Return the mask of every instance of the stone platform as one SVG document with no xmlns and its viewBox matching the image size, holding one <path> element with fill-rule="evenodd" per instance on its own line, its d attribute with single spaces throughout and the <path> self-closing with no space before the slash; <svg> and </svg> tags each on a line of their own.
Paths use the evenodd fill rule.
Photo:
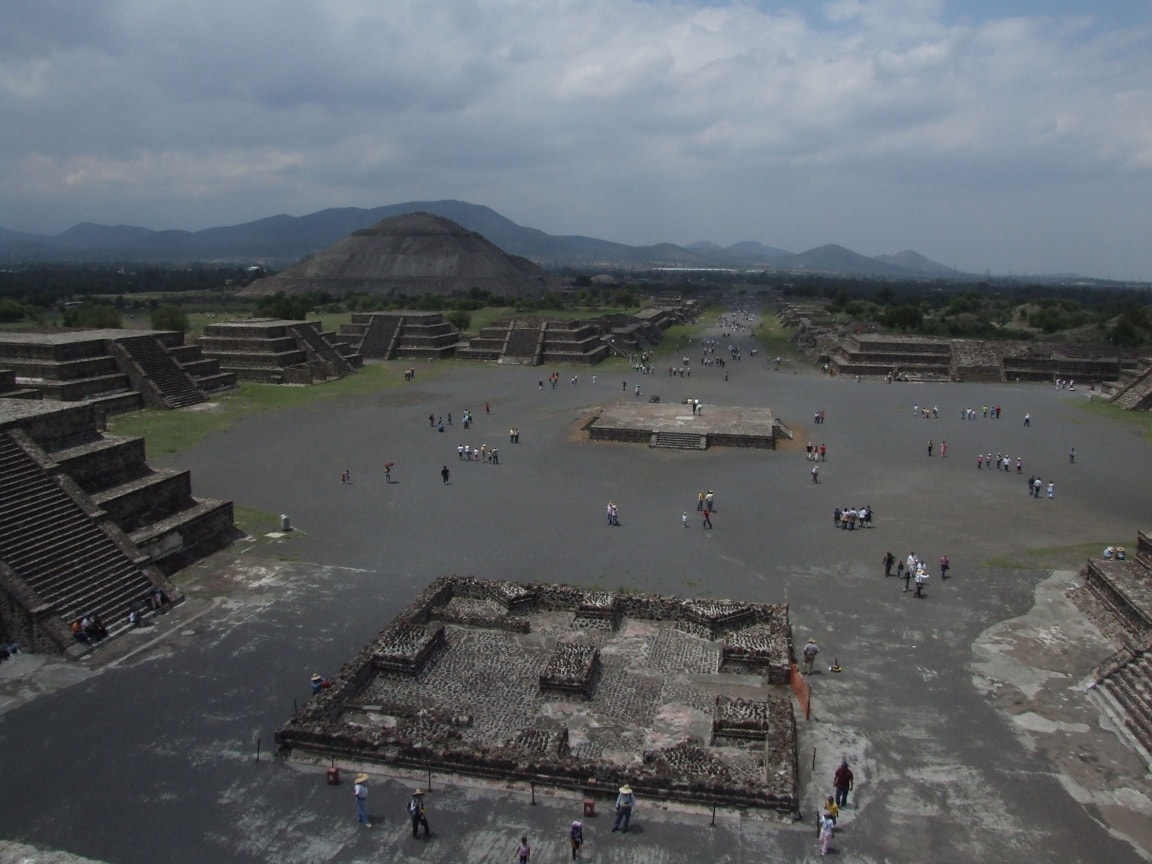
<svg viewBox="0 0 1152 864">
<path fill-rule="evenodd" d="M 589 592 L 585 589 L 445 577 L 435 582 L 339 674 L 332 687 L 313 698 L 276 733 L 282 751 L 424 768 L 498 779 L 528 781 L 607 795 L 629 782 L 643 798 L 756 807 L 794 813 L 799 803 L 795 721 L 787 683 L 793 658 L 787 606 L 692 600 L 649 594 Z M 605 627 L 589 627 L 581 620 L 591 606 L 612 610 Z M 512 595 L 533 597 L 531 605 L 507 603 Z M 503 626 L 501 618 L 516 618 L 517 627 Z M 760 650 L 750 657 L 748 640 Z"/>
<path fill-rule="evenodd" d="M 619 441 L 685 449 L 706 449 L 712 446 L 743 447 L 775 450 L 778 437 L 791 437 L 786 427 L 775 418 L 771 409 L 735 406 L 700 405 L 700 413 L 693 415 L 692 405 L 638 402 L 606 406 L 588 428 L 590 441 Z"/>
</svg>

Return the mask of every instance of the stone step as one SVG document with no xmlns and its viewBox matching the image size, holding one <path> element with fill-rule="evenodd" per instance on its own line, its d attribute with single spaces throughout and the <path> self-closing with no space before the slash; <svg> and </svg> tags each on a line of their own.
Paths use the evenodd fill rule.
<svg viewBox="0 0 1152 864">
<path fill-rule="evenodd" d="M 707 449 L 707 436 L 699 433 L 686 433 L 661 431 L 653 434 L 650 439 L 650 447 L 662 447 L 666 448 L 702 450 Z"/>
</svg>

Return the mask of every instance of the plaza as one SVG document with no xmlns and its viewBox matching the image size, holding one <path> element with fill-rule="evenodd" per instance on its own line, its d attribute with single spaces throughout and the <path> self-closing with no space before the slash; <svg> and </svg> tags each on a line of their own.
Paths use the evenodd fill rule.
<svg viewBox="0 0 1152 864">
<path fill-rule="evenodd" d="M 372 830 L 356 825 L 350 784 L 327 786 L 324 763 L 273 757 L 273 734 L 308 698 L 311 673 L 334 675 L 434 580 L 449 575 L 787 606 L 797 646 L 814 637 L 821 647 L 810 720 L 796 719 L 801 821 L 794 823 L 730 807 L 704 808 L 640 798 L 628 836 L 609 833 L 608 796 L 585 824 L 585 861 L 796 861 L 817 856 L 811 812 L 830 793 L 834 767 L 847 757 L 857 784 L 832 846 L 852 860 L 1142 860 L 1133 843 L 1149 850 L 1147 769 L 1108 728 L 1081 684 L 1112 647 L 1064 596 L 1085 559 L 1109 544 L 1132 544 L 1149 513 L 1152 448 L 1131 427 L 1083 411 L 1085 395 L 1040 384 L 858 383 L 787 363 L 778 368 L 745 352 L 725 369 L 693 367 L 691 382 L 622 370 L 539 389 L 547 369 L 438 363 L 420 366 L 414 382 L 375 394 L 256 414 L 175 456 L 150 455 L 154 465 L 190 468 L 202 494 L 291 519 L 292 533 L 243 542 L 175 576 L 187 602 L 147 629 L 121 637 L 81 665 L 26 654 L 0 666 L 0 747 L 10 794 L 0 812 L 0 838 L 108 861 L 484 861 L 500 858 L 526 832 L 542 861 L 563 854 L 566 826 L 583 812 L 579 793 L 431 774 L 408 767 L 370 771 Z M 679 450 L 588 440 L 587 419 L 608 406 L 633 404 L 636 384 L 666 402 L 679 402 L 687 386 L 705 407 L 767 408 L 794 433 L 774 450 L 738 447 Z M 882 556 L 950 557 L 951 579 L 932 579 L 922 600 L 883 576 Z M 430 841 L 412 841 L 402 809 L 410 789 L 428 784 Z M 833 529 L 835 507 L 872 507 L 875 528 L 850 532 Z M 1024 474 L 976 469 L 976 454 L 1021 456 Z M 500 447 L 500 464 L 457 461 L 457 445 Z M 1053 499 L 1028 497 L 1023 480 L 1033 471 L 1056 485 Z M 701 531 L 696 495 L 715 490 L 714 529 Z M 810 481 L 805 442 L 828 447 L 817 485 Z M 474 416 L 473 428 L 431 429 L 427 416 Z M 961 420 L 961 409 L 1000 405 L 1001 419 Z M 948 457 L 926 456 L 927 440 L 948 441 Z M 621 527 L 605 525 L 604 505 L 618 504 Z M 940 406 L 938 420 L 913 415 L 912 406 Z"/>
</svg>

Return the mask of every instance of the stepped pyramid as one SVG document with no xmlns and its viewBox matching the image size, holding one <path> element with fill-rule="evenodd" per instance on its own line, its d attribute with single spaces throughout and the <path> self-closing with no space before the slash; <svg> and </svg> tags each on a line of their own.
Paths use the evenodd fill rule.
<svg viewBox="0 0 1152 864">
<path fill-rule="evenodd" d="M 330 247 L 304 259 L 276 275 L 252 283 L 240 293 L 260 296 L 283 292 L 287 294 L 322 292 L 340 296 L 352 293 L 365 293 L 390 297 L 464 294 L 474 287 L 503 295 L 536 296 L 561 287 L 561 283 L 527 260 L 507 254 L 475 232 L 470 232 L 451 220 L 425 213 L 413 213 L 388 219 L 354 233 Z"/>
</svg>

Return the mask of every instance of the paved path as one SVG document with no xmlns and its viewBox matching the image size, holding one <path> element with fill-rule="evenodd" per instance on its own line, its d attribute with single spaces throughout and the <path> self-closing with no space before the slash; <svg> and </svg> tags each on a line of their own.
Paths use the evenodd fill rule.
<svg viewBox="0 0 1152 864">
<path fill-rule="evenodd" d="M 791 827 L 733 812 L 697 812 L 640 801 L 633 833 L 610 834 L 605 815 L 588 820 L 586 862 L 796 861 L 817 855 L 811 815 L 843 753 L 853 762 L 858 787 L 834 845 L 853 861 L 1141 861 L 1125 834 L 1152 848 L 1145 826 L 1150 783 L 1079 693 L 1080 679 L 1108 646 L 1062 597 L 1069 573 L 1052 577 L 1032 550 L 1111 542 L 1132 546 L 1150 506 L 1151 447 L 1129 429 L 1082 412 L 1082 395 L 1039 385 L 857 384 L 748 357 L 743 361 L 677 378 L 580 370 L 578 385 L 536 386 L 551 369 L 454 364 L 419 366 L 413 384 L 373 396 L 251 416 L 164 464 L 190 467 L 195 493 L 290 517 L 298 531 L 280 542 L 244 543 L 178 577 L 191 600 L 155 626 L 107 647 L 84 667 L 63 668 L 26 657 L 0 667 L 0 757 L 8 791 L 0 815 L 0 837 L 109 861 L 511 861 L 515 841 L 527 831 L 540 861 L 562 861 L 565 826 L 580 814 L 578 800 L 519 788 L 496 790 L 433 776 L 430 842 L 412 841 L 403 823 L 406 788 L 428 779 L 372 777 L 373 829 L 357 829 L 350 785 L 326 786 L 322 768 L 269 759 L 272 732 L 306 696 L 311 672 L 334 673 L 432 579 L 444 573 L 790 603 L 797 641 L 817 637 L 825 666 L 837 657 L 845 671 L 814 676 L 815 717 L 800 729 L 806 822 Z M 798 450 L 677 452 L 585 441 L 579 430 L 596 406 L 631 400 L 638 381 L 647 396 L 768 407 L 796 432 Z M 886 549 L 934 561 L 948 553 L 954 577 L 915 600 L 881 572 Z M 1022 477 L 975 468 L 976 453 L 1000 451 L 1056 483 L 1054 500 L 1029 498 Z M 848 533 L 832 529 L 835 506 L 873 506 L 877 527 Z M 712 532 L 679 524 L 702 488 L 717 493 Z M 501 465 L 458 463 L 456 446 L 499 446 Z M 815 486 L 802 445 L 809 439 L 829 449 Z M 960 408 L 1000 404 L 1001 420 L 960 421 Z M 603 508 L 610 499 L 619 505 L 621 528 L 607 527 Z M 426 420 L 451 411 L 456 424 L 440 434 Z M 940 406 L 940 420 L 914 418 L 916 404 Z M 472 431 L 459 426 L 466 407 L 477 417 Z M 395 461 L 392 485 L 382 479 L 386 461 Z M 508 427 L 520 428 L 521 444 L 508 442 Z"/>
</svg>

